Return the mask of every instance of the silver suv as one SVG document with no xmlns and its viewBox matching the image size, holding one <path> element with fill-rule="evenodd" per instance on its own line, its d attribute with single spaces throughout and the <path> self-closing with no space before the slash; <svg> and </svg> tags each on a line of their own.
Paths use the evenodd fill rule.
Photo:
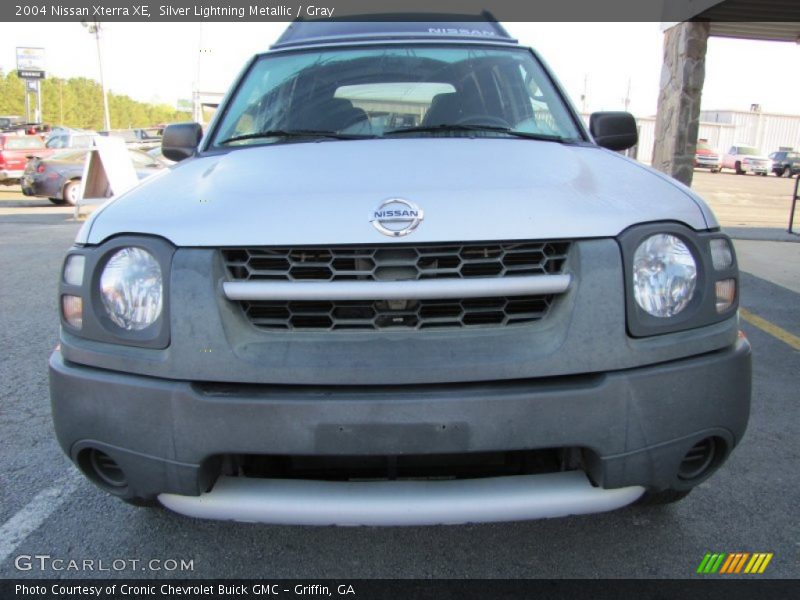
<svg viewBox="0 0 800 600">
<path fill-rule="evenodd" d="M 250 60 L 203 135 L 197 124 L 170 125 L 163 136 L 163 155 L 180 162 L 94 212 L 65 258 L 60 286 L 61 340 L 50 361 L 52 405 L 57 436 L 64 450 L 88 478 L 131 504 L 158 503 L 188 516 L 295 524 L 430 524 L 530 519 L 611 510 L 631 503 L 679 500 L 721 466 L 745 432 L 750 400 L 750 349 L 737 324 L 738 272 L 733 246 L 703 201 L 683 185 L 615 152 L 636 144 L 636 125 L 628 113 L 595 113 L 588 130 L 537 53 L 516 43 L 496 22 L 466 23 L 294 23 L 270 50 Z"/>
</svg>

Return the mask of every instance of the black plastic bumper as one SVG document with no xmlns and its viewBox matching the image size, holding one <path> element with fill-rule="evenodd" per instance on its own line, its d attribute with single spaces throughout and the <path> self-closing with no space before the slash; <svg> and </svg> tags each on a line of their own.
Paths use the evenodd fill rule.
<svg viewBox="0 0 800 600">
<path fill-rule="evenodd" d="M 332 387 L 205 384 L 149 378 L 66 363 L 58 350 L 50 358 L 50 389 L 56 434 L 65 452 L 76 462 L 82 450 L 92 447 L 107 453 L 122 467 L 130 483 L 125 495 L 148 497 L 164 492 L 195 496 L 208 488 L 217 474 L 207 459 L 223 454 L 324 455 L 391 455 L 481 452 L 579 446 L 590 450 L 589 474 L 601 487 L 610 488 L 639 485 L 654 489 L 692 487 L 677 478 L 678 465 L 688 450 L 701 439 L 713 436 L 723 441 L 727 455 L 743 436 L 749 415 L 751 382 L 750 345 L 743 338 L 734 345 L 720 351 L 658 365 L 602 374 L 487 383 L 396 386 L 340 386 Z"/>
</svg>

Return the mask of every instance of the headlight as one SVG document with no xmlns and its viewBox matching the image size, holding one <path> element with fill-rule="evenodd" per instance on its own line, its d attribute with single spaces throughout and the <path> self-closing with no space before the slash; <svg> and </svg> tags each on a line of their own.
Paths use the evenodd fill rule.
<svg viewBox="0 0 800 600">
<path fill-rule="evenodd" d="M 671 317 L 681 312 L 693 298 L 697 279 L 697 266 L 695 260 L 686 244 L 676 236 L 668 234 L 654 234 L 642 241 L 635 251 L 633 259 L 633 288 L 635 301 L 639 307 L 651 315 L 662 318 Z"/>
<path fill-rule="evenodd" d="M 104 307 L 110 319 L 119 327 L 128 331 L 140 331 L 153 324 L 162 313 L 163 284 L 161 268 L 158 261 L 150 252 L 138 247 L 125 247 L 114 253 L 105 265 L 100 280 L 100 293 Z"/>
</svg>

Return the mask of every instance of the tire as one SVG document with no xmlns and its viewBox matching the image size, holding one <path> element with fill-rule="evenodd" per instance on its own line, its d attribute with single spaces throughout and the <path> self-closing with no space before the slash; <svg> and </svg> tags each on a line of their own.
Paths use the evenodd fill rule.
<svg viewBox="0 0 800 600">
<path fill-rule="evenodd" d="M 51 197 L 50 196 L 49 201 L 55 205 L 63 205 L 65 204 L 65 200 L 58 198 Z"/>
<path fill-rule="evenodd" d="M 64 186 L 62 195 L 65 203 L 71 206 L 75 206 L 78 199 L 78 195 L 80 191 L 80 179 L 68 181 Z"/>
<path fill-rule="evenodd" d="M 741 162 L 737 161 L 735 164 L 735 171 L 737 175 L 742 175 L 745 173 L 741 168 Z"/>
<path fill-rule="evenodd" d="M 710 172 L 715 174 L 720 172 L 721 169 L 717 168 L 713 168 L 709 170 L 711 171 Z"/>
<path fill-rule="evenodd" d="M 669 489 L 658 492 L 645 492 L 635 504 L 638 506 L 657 506 L 675 503 L 685 498 L 692 490 L 679 490 Z"/>
</svg>

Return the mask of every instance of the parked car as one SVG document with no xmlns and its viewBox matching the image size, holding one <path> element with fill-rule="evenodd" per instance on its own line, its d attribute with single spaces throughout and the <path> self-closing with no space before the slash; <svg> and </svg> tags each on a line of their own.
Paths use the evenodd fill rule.
<svg viewBox="0 0 800 600">
<path fill-rule="evenodd" d="M 26 122 L 24 118 L 20 116 L 8 115 L 10 116 L 0 116 L 0 132 L 12 132 L 20 129 L 24 129 Z"/>
<path fill-rule="evenodd" d="M 0 185 L 14 185 L 20 182 L 26 167 L 29 157 L 48 157 L 54 152 L 47 148 L 40 136 L 19 135 L 11 133 L 0 134 Z"/>
<path fill-rule="evenodd" d="M 62 151 L 46 159 L 34 159 L 30 161 L 22 179 L 22 190 L 24 195 L 31 196 L 47 197 L 55 204 L 63 204 L 76 205 L 88 150 L 79 150 Z M 157 172 L 165 166 L 162 162 L 139 150 L 129 149 L 128 151 L 139 179 L 143 179 Z"/>
<path fill-rule="evenodd" d="M 697 142 L 694 166 L 696 168 L 708 168 L 713 173 L 717 173 L 720 171 L 722 162 L 718 151 L 710 146 L 707 141 L 702 139 Z"/>
<path fill-rule="evenodd" d="M 764 155 L 757 149 L 751 146 L 741 145 L 734 145 L 730 149 L 724 156 L 722 164 L 722 168 L 732 169 L 738 174 L 752 173 L 766 176 L 772 169 L 772 162 L 770 158 Z"/>
<path fill-rule="evenodd" d="M 165 164 L 165 165 L 170 166 L 176 164 L 176 161 L 171 160 L 164 157 L 162 148 L 159 146 L 146 151 L 146 153 L 154 159 Z"/>
<path fill-rule="evenodd" d="M 0 132 L 9 133 L 15 133 L 19 135 L 36 135 L 45 136 L 50 130 L 50 125 L 38 122 L 27 122 L 23 117 L 17 116 L 0 116 Z"/>
<path fill-rule="evenodd" d="M 151 149 L 160 145 L 162 139 L 158 132 L 157 128 L 138 128 L 134 129 L 123 129 L 99 132 L 100 135 L 117 137 L 122 138 L 129 147 L 137 148 L 143 150 Z"/>
<path fill-rule="evenodd" d="M 791 177 L 800 173 L 800 153 L 795 151 L 777 151 L 770 154 L 769 157 L 772 161 L 772 172 L 779 176 L 786 176 Z"/>
<path fill-rule="evenodd" d="M 88 148 L 92 145 L 94 138 L 99 135 L 95 132 L 90 130 L 76 129 L 66 129 L 60 128 L 49 135 L 46 140 L 46 146 L 55 150 L 66 149 L 70 148 L 75 149 Z"/>
<path fill-rule="evenodd" d="M 588 129 L 543 62 L 493 21 L 409 23 L 388 19 L 384 23 L 295 21 L 271 49 L 249 60 L 204 136 L 196 122 L 167 126 L 161 148 L 178 165 L 119 196 L 89 217 L 66 256 L 59 278 L 60 341 L 49 361 L 54 430 L 65 453 L 91 481 L 121 499 L 141 506 L 158 502 L 185 515 L 247 522 L 395 525 L 517 520 L 606 511 L 635 502 L 661 503 L 679 500 L 721 468 L 746 431 L 751 393 L 750 345 L 739 332 L 737 313 L 739 279 L 735 248 L 704 201 L 689 188 L 618 153 L 637 144 L 636 122 L 630 113 L 594 112 Z"/>
</svg>

